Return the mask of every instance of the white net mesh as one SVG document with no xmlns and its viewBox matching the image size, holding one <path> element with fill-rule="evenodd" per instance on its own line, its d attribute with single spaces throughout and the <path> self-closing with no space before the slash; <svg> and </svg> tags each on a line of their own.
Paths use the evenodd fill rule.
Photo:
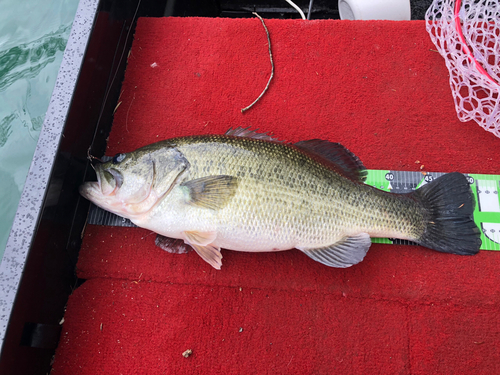
<svg viewBox="0 0 500 375">
<path fill-rule="evenodd" d="M 450 84 L 458 117 L 462 122 L 474 120 L 485 129 L 500 137 L 500 5 L 499 0 L 466 0 L 462 1 L 444 0 L 435 0 L 426 13 L 426 28 L 438 50 L 444 58 L 450 74 Z"/>
</svg>

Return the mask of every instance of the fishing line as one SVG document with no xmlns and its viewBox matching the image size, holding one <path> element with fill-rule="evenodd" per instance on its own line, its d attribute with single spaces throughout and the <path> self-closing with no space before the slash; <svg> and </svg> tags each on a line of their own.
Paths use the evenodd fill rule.
<svg viewBox="0 0 500 375">
<path fill-rule="evenodd" d="M 91 151 L 94 144 L 99 126 L 110 91 L 118 73 L 120 65 L 123 59 L 126 49 L 130 34 L 133 28 L 134 22 L 136 21 L 138 10 L 141 4 L 142 0 L 139 0 L 134 14 L 131 21 L 125 40 L 124 47 L 120 56 L 115 72 L 106 92 L 104 99 L 97 122 L 95 128 L 92 140 L 87 152 L 87 158 L 91 163 L 92 168 L 95 170 L 94 166 L 92 164 L 92 160 L 100 160 L 100 159 L 91 155 Z M 113 65 L 116 59 L 117 52 L 116 50 L 113 59 Z"/>
<path fill-rule="evenodd" d="M 307 20 L 310 20 L 311 12 L 312 12 L 313 0 L 310 0 L 309 5 L 307 17 Z"/>
</svg>

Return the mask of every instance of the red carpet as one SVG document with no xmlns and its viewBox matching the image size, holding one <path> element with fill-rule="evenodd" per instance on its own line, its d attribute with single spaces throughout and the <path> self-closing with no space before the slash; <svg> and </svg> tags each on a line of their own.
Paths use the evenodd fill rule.
<svg viewBox="0 0 500 375">
<path fill-rule="evenodd" d="M 452 256 L 413 246 L 373 245 L 364 262 L 349 269 L 332 269 L 315 262 L 298 251 L 258 254 L 223 251 L 223 268 L 217 272 L 193 252 L 183 256 L 166 253 L 154 245 L 155 235 L 144 229 L 87 227 L 78 265 L 78 275 L 87 280 L 70 298 L 52 374 L 463 374 L 500 374 L 500 287 L 499 283 L 500 253 L 483 251 L 473 257 Z M 268 20 L 276 72 L 267 94 L 244 115 L 240 110 L 250 104 L 266 86 L 270 71 L 266 34 L 259 19 L 140 19 L 112 132 L 107 155 L 126 152 L 161 139 L 192 134 L 223 133 L 231 126 L 249 126 L 274 133 L 277 137 L 294 142 L 316 137 L 343 143 L 371 169 L 418 170 L 423 163 L 426 170 L 499 174 L 500 141 L 474 123 L 461 123 L 456 118 L 444 61 L 434 49 L 422 22 L 364 22 Z M 189 348 L 193 354 L 187 359 L 181 355 Z"/>
</svg>

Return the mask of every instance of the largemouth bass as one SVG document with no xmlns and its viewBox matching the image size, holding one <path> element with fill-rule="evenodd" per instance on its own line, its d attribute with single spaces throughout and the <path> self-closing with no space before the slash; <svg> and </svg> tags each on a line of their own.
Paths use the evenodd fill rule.
<svg viewBox="0 0 500 375">
<path fill-rule="evenodd" d="M 161 141 L 129 153 L 116 155 L 112 160 L 95 166 L 98 182 L 87 182 L 80 187 L 80 193 L 100 207 L 127 218 L 140 227 L 149 229 L 163 236 L 181 241 L 158 241 L 169 246 L 182 241 L 191 247 L 206 261 L 218 270 L 221 266 L 221 248 L 240 251 L 257 252 L 279 251 L 297 248 L 313 259 L 330 267 L 349 267 L 363 260 L 371 244 L 370 237 L 384 237 L 406 239 L 441 252 L 466 255 L 478 253 L 481 244 L 480 233 L 472 218 L 475 202 L 466 177 L 459 173 L 450 173 L 408 194 L 388 193 L 364 184 L 366 170 L 360 160 L 340 144 L 317 139 L 290 144 L 279 142 L 266 135 L 239 128 L 222 135 L 190 136 Z"/>
</svg>

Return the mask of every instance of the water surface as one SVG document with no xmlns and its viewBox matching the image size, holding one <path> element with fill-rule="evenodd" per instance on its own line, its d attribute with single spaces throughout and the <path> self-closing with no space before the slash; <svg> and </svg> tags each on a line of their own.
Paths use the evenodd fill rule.
<svg viewBox="0 0 500 375">
<path fill-rule="evenodd" d="M 78 0 L 0 0 L 0 84 L 0 259 L 2 257 L 18 204 L 50 99 L 78 3 Z"/>
</svg>

